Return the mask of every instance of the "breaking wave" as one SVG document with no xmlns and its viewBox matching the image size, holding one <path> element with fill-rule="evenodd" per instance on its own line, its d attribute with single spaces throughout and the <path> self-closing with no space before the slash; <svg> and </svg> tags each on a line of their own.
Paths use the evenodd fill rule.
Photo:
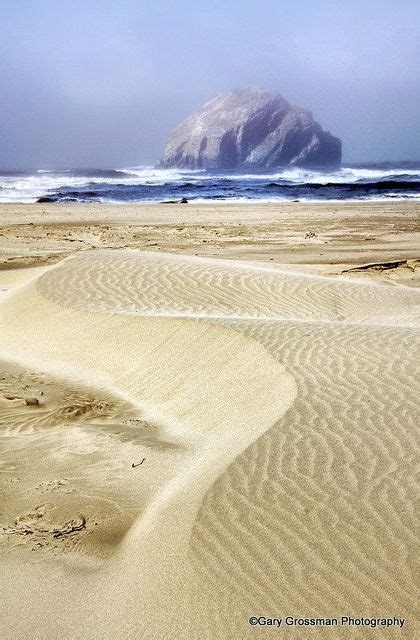
<svg viewBox="0 0 420 640">
<path fill-rule="evenodd" d="M 171 202 L 185 198 L 198 201 L 227 200 L 231 201 L 254 200 L 264 201 L 311 200 L 332 200 L 405 198 L 418 199 L 420 192 L 420 163 L 384 163 L 364 165 L 349 165 L 334 169 L 308 169 L 291 167 L 247 173 L 243 172 L 213 172 L 170 169 L 160 169 L 149 166 L 104 169 L 60 170 L 39 169 L 31 172 L 0 171 L 0 202 L 37 202 L 40 198 L 45 202 L 101 202 L 118 203 L 141 202 Z"/>
</svg>

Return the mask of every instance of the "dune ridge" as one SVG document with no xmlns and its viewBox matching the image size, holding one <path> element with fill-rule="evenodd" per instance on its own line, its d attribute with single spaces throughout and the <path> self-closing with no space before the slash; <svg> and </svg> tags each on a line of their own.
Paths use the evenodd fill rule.
<svg viewBox="0 0 420 640">
<path fill-rule="evenodd" d="M 197 317 L 209 318 L 213 317 L 298 320 L 306 321 L 351 322 L 361 323 L 417 325 L 419 318 L 419 297 L 407 287 L 400 287 L 391 293 L 376 283 L 359 282 L 343 277 L 338 280 L 318 275 L 297 273 L 238 261 L 233 264 L 226 260 L 167 254 L 158 256 L 154 253 L 143 252 L 141 262 L 136 251 L 105 251 L 87 252 L 63 263 L 38 281 L 38 289 L 46 298 L 77 309 L 128 314 Z M 389 303 L 389 295 L 398 304 L 395 316 Z M 79 284 L 82 277 L 84 284 L 83 298 L 80 294 Z"/>
<path fill-rule="evenodd" d="M 56 637 L 58 626 L 77 637 L 150 638 L 251 638 L 270 635 L 247 624 L 249 614 L 344 615 L 350 611 L 359 615 L 400 614 L 408 619 L 400 637 L 413 637 L 414 615 L 412 561 L 415 546 L 412 473 L 416 411 L 416 358 L 418 292 L 343 278 L 336 279 L 229 261 L 169 254 L 105 250 L 81 253 L 54 266 L 1 302 L 1 358 L 97 388 L 130 405 L 137 417 L 155 424 L 164 439 L 180 444 L 181 451 L 156 452 L 139 485 L 127 480 L 131 517 L 110 558 L 93 572 L 67 571 L 65 585 L 55 565 L 46 570 L 47 582 L 42 605 L 35 591 L 42 567 L 17 568 L 7 584 L 28 594 L 27 614 L 9 634 L 14 639 L 34 628 L 46 638 Z M 325 637 L 325 629 L 289 630 L 293 638 Z M 364 629 L 342 628 L 338 637 L 365 638 Z M 123 451 L 104 437 L 101 443 L 116 457 Z M 84 425 L 78 425 L 82 446 L 92 445 Z M 9 617 L 16 617 L 16 603 L 8 593 Z M 118 489 L 124 496 L 124 474 L 121 467 Z M 150 453 L 140 442 L 133 451 Z M 382 638 L 390 632 L 377 629 L 374 634 Z M 56 610 L 63 612 L 57 623 Z"/>
</svg>

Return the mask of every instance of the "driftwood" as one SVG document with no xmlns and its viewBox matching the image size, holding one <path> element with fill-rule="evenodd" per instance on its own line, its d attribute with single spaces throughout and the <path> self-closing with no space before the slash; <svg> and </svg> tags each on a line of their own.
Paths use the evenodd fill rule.
<svg viewBox="0 0 420 640">
<path fill-rule="evenodd" d="M 369 263 L 346 269 L 341 272 L 344 273 L 352 272 L 369 271 L 377 271 L 382 272 L 382 271 L 395 269 L 399 267 L 405 267 L 409 268 L 414 271 L 419 261 L 417 260 L 396 260 L 392 261 L 388 261 Z"/>
<path fill-rule="evenodd" d="M 132 468 L 138 467 L 139 466 L 143 464 L 146 459 L 144 458 L 143 458 L 140 463 L 134 464 L 136 463 L 132 463 Z"/>
</svg>

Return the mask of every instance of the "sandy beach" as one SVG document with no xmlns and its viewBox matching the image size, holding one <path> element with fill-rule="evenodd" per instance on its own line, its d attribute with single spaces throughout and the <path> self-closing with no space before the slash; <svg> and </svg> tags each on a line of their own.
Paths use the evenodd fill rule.
<svg viewBox="0 0 420 640">
<path fill-rule="evenodd" d="M 420 203 L 391 202 L 114 205 L 0 204 L 0 561 L 1 637 L 7 639 L 114 639 L 241 640 L 272 637 L 352 639 L 416 637 L 414 475 L 418 415 Z M 348 623 L 333 627 L 286 625 L 286 618 L 404 618 L 403 627 L 362 627 Z M 281 629 L 250 626 L 249 617 L 283 618 Z"/>
</svg>

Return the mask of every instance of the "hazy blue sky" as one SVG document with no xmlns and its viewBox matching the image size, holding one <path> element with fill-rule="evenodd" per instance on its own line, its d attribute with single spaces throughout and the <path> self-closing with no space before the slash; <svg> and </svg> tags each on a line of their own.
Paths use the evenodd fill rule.
<svg viewBox="0 0 420 640">
<path fill-rule="evenodd" d="M 322 126 L 343 139 L 344 161 L 420 159 L 420 3 L 410 0 L 252 0 L 111 0 L 0 0 L 0 167 L 112 167 L 154 162 L 159 158 L 168 132 L 189 112 L 221 91 L 253 84 L 279 90 L 291 103 L 311 109 Z"/>
</svg>

